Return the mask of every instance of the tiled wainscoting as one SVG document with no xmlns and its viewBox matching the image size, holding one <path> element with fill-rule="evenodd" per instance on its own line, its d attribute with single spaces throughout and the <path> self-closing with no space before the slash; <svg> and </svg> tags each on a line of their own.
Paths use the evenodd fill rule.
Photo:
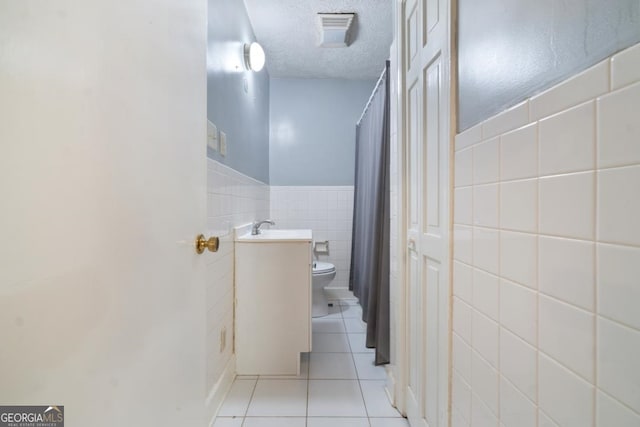
<svg viewBox="0 0 640 427">
<path fill-rule="evenodd" d="M 270 209 L 268 185 L 253 179 L 215 161 L 208 158 L 207 189 L 208 235 L 216 235 L 221 237 L 219 252 L 207 255 L 207 287 L 206 291 L 207 323 L 207 384 L 209 419 L 213 416 L 226 392 L 229 384 L 224 384 L 225 380 L 230 382 L 235 374 L 235 366 L 229 366 L 232 361 L 233 327 L 233 294 L 234 247 L 232 233 L 234 226 L 252 222 L 257 218 L 268 218 Z M 225 345 L 221 345 L 221 336 L 224 332 L 226 336 Z"/>
<path fill-rule="evenodd" d="M 271 217 L 276 223 L 276 228 L 307 229 L 313 229 L 313 237 L 315 241 L 329 241 L 330 255 L 314 255 L 315 260 L 334 263 L 338 274 L 329 287 L 334 288 L 348 288 L 351 247 L 353 206 L 353 186 L 271 186 Z"/>
<path fill-rule="evenodd" d="M 456 139 L 454 256 L 453 413 L 454 426 L 631 427 L 640 425 L 640 279 L 640 46 L 636 46 L 505 112 L 461 134 Z"/>
</svg>

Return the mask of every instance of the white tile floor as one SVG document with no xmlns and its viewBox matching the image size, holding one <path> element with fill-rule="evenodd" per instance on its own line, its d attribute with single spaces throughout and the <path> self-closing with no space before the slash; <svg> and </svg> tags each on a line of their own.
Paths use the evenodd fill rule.
<svg viewBox="0 0 640 427">
<path fill-rule="evenodd" d="M 407 421 L 390 405 L 384 389 L 386 375 L 383 367 L 377 367 L 373 365 L 374 351 L 365 347 L 365 328 L 360 319 L 362 311 L 356 303 L 344 302 L 331 308 L 328 316 L 313 320 L 313 353 L 303 355 L 300 376 L 286 379 L 270 377 L 237 377 L 218 414 L 213 427 L 409 427 Z"/>
</svg>

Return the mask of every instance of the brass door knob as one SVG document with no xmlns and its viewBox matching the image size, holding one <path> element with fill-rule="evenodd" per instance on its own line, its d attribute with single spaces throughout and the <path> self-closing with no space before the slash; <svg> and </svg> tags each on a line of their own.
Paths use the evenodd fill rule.
<svg viewBox="0 0 640 427">
<path fill-rule="evenodd" d="M 207 240 L 204 235 L 201 234 L 197 237 L 195 247 L 196 245 L 196 253 L 201 254 L 207 249 L 212 252 L 217 252 L 219 247 L 219 237 L 211 237 Z"/>
</svg>

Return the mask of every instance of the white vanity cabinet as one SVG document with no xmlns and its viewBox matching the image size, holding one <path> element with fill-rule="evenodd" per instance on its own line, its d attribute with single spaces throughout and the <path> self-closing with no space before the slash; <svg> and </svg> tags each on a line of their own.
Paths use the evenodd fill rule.
<svg viewBox="0 0 640 427">
<path fill-rule="evenodd" d="M 311 230 L 264 230 L 256 237 L 247 233 L 236 238 L 235 247 L 235 282 L 236 286 L 235 335 L 236 368 L 238 375 L 300 375 L 300 352 L 311 352 L 311 323 L 312 235 Z"/>
</svg>

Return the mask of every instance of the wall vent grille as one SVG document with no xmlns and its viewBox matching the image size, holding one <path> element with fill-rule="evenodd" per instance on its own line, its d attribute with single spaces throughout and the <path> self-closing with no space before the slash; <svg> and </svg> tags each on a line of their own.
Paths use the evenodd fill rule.
<svg viewBox="0 0 640 427">
<path fill-rule="evenodd" d="M 318 13 L 318 23 L 320 34 L 319 47 L 346 47 L 350 44 L 349 35 L 352 26 L 356 16 L 356 13 Z"/>
</svg>

